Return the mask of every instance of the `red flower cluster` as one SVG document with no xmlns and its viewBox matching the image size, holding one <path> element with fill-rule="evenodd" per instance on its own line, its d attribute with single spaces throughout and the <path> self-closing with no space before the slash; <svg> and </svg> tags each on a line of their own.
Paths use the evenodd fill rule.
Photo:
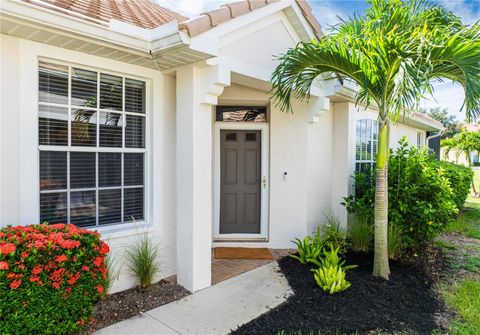
<svg viewBox="0 0 480 335">
<path fill-rule="evenodd" d="M 5 281 L 9 288 L 13 290 L 20 289 L 25 285 L 45 285 L 58 289 L 64 290 L 67 297 L 78 284 L 81 279 L 83 288 L 86 282 L 91 289 L 89 296 L 96 292 L 100 295 L 104 293 L 105 280 L 107 272 L 105 262 L 106 255 L 109 251 L 109 246 L 100 240 L 98 233 L 69 224 L 41 224 L 35 225 L 0 228 L 0 282 Z"/>
<path fill-rule="evenodd" d="M 43 306 L 38 306 L 38 301 L 44 301 L 48 312 L 53 305 L 57 312 L 52 333 L 65 333 L 66 328 L 77 333 L 82 333 L 82 328 L 91 320 L 94 302 L 106 293 L 106 282 L 107 272 L 105 259 L 109 251 L 109 246 L 102 241 L 98 233 L 69 224 L 41 224 L 28 226 L 6 227 L 0 229 L 0 297 L 4 296 L 8 297 L 7 304 L 0 305 L 0 310 L 10 316 L 17 313 L 24 319 L 52 318 L 51 314 L 46 313 L 42 316 Z M 59 296 L 63 303 L 58 303 Z M 78 311 L 82 311 L 82 315 L 78 315 Z"/>
</svg>

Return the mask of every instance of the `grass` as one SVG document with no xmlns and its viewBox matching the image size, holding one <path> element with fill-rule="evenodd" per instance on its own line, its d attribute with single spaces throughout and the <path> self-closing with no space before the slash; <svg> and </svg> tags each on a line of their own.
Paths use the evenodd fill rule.
<svg viewBox="0 0 480 335">
<path fill-rule="evenodd" d="M 467 279 L 456 285 L 452 290 L 445 293 L 446 300 L 449 306 L 458 312 L 462 320 L 457 320 L 452 324 L 451 333 L 453 335 L 469 335 L 480 334 L 480 281 L 478 280 Z"/>
<path fill-rule="evenodd" d="M 460 280 L 453 285 L 444 285 L 441 290 L 449 307 L 459 314 L 459 318 L 452 322 L 449 334 L 454 335 L 473 335 L 480 334 L 480 280 L 469 278 Z M 447 228 L 447 232 L 454 233 L 459 233 L 465 236 L 476 239 L 480 239 L 480 199 L 476 198 L 470 198 L 467 202 L 465 208 L 459 215 L 457 219 L 449 224 Z M 457 258 L 452 265 L 452 269 L 463 269 L 473 274 L 477 274 L 477 279 L 480 272 L 480 257 L 474 255 L 469 253 L 460 253 Z M 436 241 L 436 245 L 452 250 L 452 246 L 448 242 Z M 477 251 L 478 246 L 471 245 L 465 245 L 468 252 L 472 247 Z"/>
<path fill-rule="evenodd" d="M 432 243 L 436 246 L 445 249 L 451 250 L 455 250 L 457 248 L 452 244 L 442 240 L 436 240 Z"/>
<path fill-rule="evenodd" d="M 471 238 L 480 239 L 480 198 L 469 198 L 463 211 L 459 215 L 457 219 L 453 221 L 448 224 L 445 231 L 448 233 L 459 233 L 466 236 Z"/>
</svg>

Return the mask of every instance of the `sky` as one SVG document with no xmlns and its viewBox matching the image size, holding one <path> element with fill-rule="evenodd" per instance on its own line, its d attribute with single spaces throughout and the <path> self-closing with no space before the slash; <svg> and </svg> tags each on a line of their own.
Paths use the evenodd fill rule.
<svg viewBox="0 0 480 335">
<path fill-rule="evenodd" d="M 328 33 L 329 27 L 339 22 L 339 17 L 346 18 L 356 12 L 361 13 L 369 6 L 365 0 L 308 0 L 315 16 L 320 23 L 324 32 Z M 464 110 L 460 111 L 462 105 L 464 100 L 464 94 L 461 86 L 447 82 L 439 82 L 434 84 L 435 91 L 434 96 L 427 99 L 423 99 L 421 103 L 422 108 L 444 107 L 448 109 L 450 114 L 455 115 L 459 121 L 463 121 L 465 114 Z M 166 7 L 181 13 L 189 17 L 193 17 L 207 10 L 217 8 L 224 3 L 230 2 L 238 0 L 155 0 L 160 4 Z M 439 3 L 462 18 L 462 23 L 471 24 L 480 20 L 480 0 L 434 0 Z"/>
</svg>

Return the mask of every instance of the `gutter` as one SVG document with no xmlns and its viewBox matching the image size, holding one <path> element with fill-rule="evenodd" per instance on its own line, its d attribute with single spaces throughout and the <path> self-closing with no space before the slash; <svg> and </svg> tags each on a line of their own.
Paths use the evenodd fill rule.
<svg viewBox="0 0 480 335">
<path fill-rule="evenodd" d="M 0 8 L 0 20 L 9 21 L 19 25 L 43 30 L 52 34 L 58 34 L 69 38 L 97 44 L 150 59 L 155 59 L 160 54 L 183 47 L 190 47 L 191 38 L 184 32 L 179 30 L 178 22 L 171 22 L 154 29 L 146 29 L 112 19 L 107 25 L 103 22 L 97 22 L 93 19 L 88 21 L 79 15 L 72 15 L 52 9 L 53 5 L 45 7 L 17 0 L 0 0 L 2 4 Z M 198 49 L 198 53 L 204 53 L 209 57 L 215 50 L 206 46 Z M 1 30 L 8 35 L 13 33 Z"/>
</svg>

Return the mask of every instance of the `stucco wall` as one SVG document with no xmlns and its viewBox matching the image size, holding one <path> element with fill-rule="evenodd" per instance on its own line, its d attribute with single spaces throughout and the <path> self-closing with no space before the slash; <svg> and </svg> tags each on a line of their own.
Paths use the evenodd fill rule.
<svg viewBox="0 0 480 335">
<path fill-rule="evenodd" d="M 0 34 L 0 71 L 1 75 L 0 90 L 0 197 L 0 226 L 10 224 L 14 225 L 19 224 L 21 219 L 20 214 L 21 210 L 20 201 L 20 154 L 19 150 L 21 137 L 20 126 L 19 99 L 20 101 L 19 88 L 19 39 Z"/>
<path fill-rule="evenodd" d="M 147 82 L 147 111 L 146 200 L 146 223 L 135 225 L 126 224 L 112 228 L 103 227 L 99 228 L 103 238 L 111 245 L 113 254 L 119 259 L 118 267 L 121 271 L 120 280 L 115 282 L 113 292 L 133 286 L 134 280 L 128 273 L 126 265 L 122 264 L 125 248 L 134 242 L 138 233 L 146 231 L 152 235 L 160 247 L 162 269 L 158 278 L 169 276 L 176 272 L 176 251 L 175 148 L 175 78 L 166 78 L 157 71 L 29 41 L 1 35 L 1 81 L 0 146 L 1 150 L 0 163 L 0 226 L 39 223 L 38 139 L 38 58 L 59 60 L 66 63 L 95 68 L 99 70 L 110 71 L 142 78 Z"/>
</svg>

